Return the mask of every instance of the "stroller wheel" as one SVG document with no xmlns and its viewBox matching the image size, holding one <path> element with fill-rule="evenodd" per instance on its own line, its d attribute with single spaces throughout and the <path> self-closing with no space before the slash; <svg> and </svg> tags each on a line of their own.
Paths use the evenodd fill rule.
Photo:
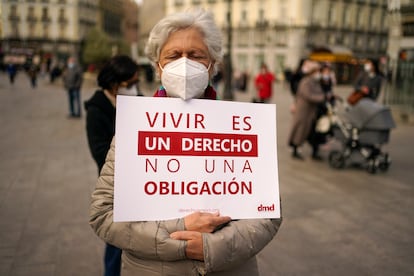
<svg viewBox="0 0 414 276">
<path fill-rule="evenodd" d="M 378 167 L 382 172 L 386 172 L 388 170 L 391 163 L 391 159 L 389 158 L 388 154 L 385 154 L 379 164 Z"/>
<path fill-rule="evenodd" d="M 366 168 L 369 173 L 374 174 L 376 173 L 378 167 L 376 163 L 376 160 L 374 159 L 370 159 L 372 160 L 369 160 L 367 167 L 368 168 Z"/>
<path fill-rule="evenodd" d="M 332 168 L 334 168 L 339 169 L 344 168 L 345 164 L 345 159 L 343 155 L 340 151 L 334 150 L 329 155 L 329 163 Z"/>
</svg>

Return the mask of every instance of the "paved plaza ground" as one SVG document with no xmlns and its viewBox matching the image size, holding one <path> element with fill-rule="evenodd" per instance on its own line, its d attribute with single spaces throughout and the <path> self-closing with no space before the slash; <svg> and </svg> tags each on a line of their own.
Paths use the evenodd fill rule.
<svg viewBox="0 0 414 276">
<path fill-rule="evenodd" d="M 289 108 L 292 98 L 286 86 L 278 81 L 272 102 L 277 104 L 279 178 L 284 220 L 281 228 L 275 239 L 259 254 L 260 270 L 264 276 L 280 275 L 284 276 L 297 275 L 334 276 L 349 275 L 414 275 L 414 125 L 401 123 L 396 117 L 397 127 L 392 131 L 390 143 L 384 146 L 390 154 L 393 162 L 388 172 L 372 175 L 359 168 L 347 168 L 339 171 L 330 168 L 326 159 L 329 148 L 325 147 L 323 153 L 325 160 L 321 162 L 312 161 L 309 157 L 305 161 L 292 160 L 287 143 L 291 117 Z M 48 79 L 39 79 L 38 88 L 31 88 L 27 76 L 20 72 L 14 85 L 9 84 L 7 76 L 0 74 L 0 242 L 0 275 L 17 276 L 29 275 L 56 276 L 95 276 L 102 275 L 103 242 L 95 236 L 88 224 L 89 199 L 97 177 L 97 169 L 88 149 L 85 130 L 85 117 L 78 119 L 69 119 L 67 98 L 60 81 L 50 85 Z M 91 96 L 95 88 L 93 80 L 86 80 L 82 90 L 83 101 Z M 235 92 L 235 101 L 249 101 L 254 97 L 252 93 Z M 352 90 L 349 86 L 339 86 L 336 92 L 344 96 Z M 154 87 L 142 84 L 144 95 L 151 95 Z M 305 147 L 304 155 L 309 156 L 309 147 Z"/>
</svg>

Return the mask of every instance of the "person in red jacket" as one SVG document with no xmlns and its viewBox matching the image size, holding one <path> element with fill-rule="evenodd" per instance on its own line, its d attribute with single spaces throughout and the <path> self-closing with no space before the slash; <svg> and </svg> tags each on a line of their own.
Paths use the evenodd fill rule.
<svg viewBox="0 0 414 276">
<path fill-rule="evenodd" d="M 267 65 L 264 63 L 262 63 L 260 73 L 256 76 L 255 80 L 255 84 L 258 94 L 259 102 L 263 103 L 268 102 L 270 98 L 272 95 L 272 90 L 273 90 L 272 86 L 274 81 L 275 81 L 275 77 L 274 74 L 269 71 Z"/>
</svg>

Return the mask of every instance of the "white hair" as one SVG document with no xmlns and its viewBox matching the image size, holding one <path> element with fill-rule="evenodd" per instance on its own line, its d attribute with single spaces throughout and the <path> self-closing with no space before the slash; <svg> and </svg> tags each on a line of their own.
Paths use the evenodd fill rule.
<svg viewBox="0 0 414 276">
<path fill-rule="evenodd" d="M 179 30 L 193 27 L 200 31 L 204 38 L 204 42 L 208 49 L 210 56 L 215 62 L 215 72 L 217 71 L 217 67 L 222 61 L 222 38 L 221 33 L 214 20 L 213 14 L 202 9 L 197 9 L 195 10 L 172 14 L 160 20 L 153 28 L 149 36 L 145 49 L 145 53 L 155 67 L 159 60 L 160 52 L 162 48 L 171 34 Z"/>
</svg>

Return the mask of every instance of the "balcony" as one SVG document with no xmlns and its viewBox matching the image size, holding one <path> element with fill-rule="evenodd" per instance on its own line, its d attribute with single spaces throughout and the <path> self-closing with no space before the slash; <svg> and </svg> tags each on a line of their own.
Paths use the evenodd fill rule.
<svg viewBox="0 0 414 276">
<path fill-rule="evenodd" d="M 260 20 L 256 21 L 256 25 L 255 23 L 256 28 L 260 29 L 264 29 L 268 27 L 269 26 L 269 22 L 266 20 Z"/>
<path fill-rule="evenodd" d="M 10 20 L 8 21 L 14 22 L 18 22 L 20 21 L 20 17 L 19 16 L 15 14 L 10 14 L 8 19 Z"/>
<path fill-rule="evenodd" d="M 68 19 L 64 17 L 59 17 L 58 19 L 58 23 L 61 25 L 66 25 L 68 23 Z"/>
<path fill-rule="evenodd" d="M 26 20 L 28 23 L 32 23 L 32 24 L 37 22 L 38 21 L 37 17 L 33 15 L 28 15 L 30 16 L 27 16 Z"/>
<path fill-rule="evenodd" d="M 404 37 L 414 37 L 414 22 L 410 23 L 406 23 L 402 25 L 402 32 Z"/>
<path fill-rule="evenodd" d="M 51 18 L 48 16 L 42 16 L 41 20 L 43 24 L 44 23 L 50 23 L 51 22 Z"/>
</svg>

